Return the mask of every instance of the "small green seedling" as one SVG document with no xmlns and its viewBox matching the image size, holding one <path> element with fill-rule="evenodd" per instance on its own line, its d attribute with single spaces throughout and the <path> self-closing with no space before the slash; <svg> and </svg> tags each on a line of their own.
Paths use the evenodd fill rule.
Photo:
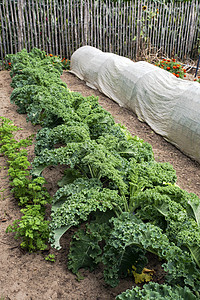
<svg viewBox="0 0 200 300">
<path fill-rule="evenodd" d="M 4 189 L 0 190 L 1 195 L 0 193 L 0 198 L 1 200 L 5 200 L 4 191 L 7 189 Z"/>
<path fill-rule="evenodd" d="M 55 255 L 54 254 L 50 254 L 46 256 L 45 259 L 46 261 L 55 262 Z"/>
</svg>

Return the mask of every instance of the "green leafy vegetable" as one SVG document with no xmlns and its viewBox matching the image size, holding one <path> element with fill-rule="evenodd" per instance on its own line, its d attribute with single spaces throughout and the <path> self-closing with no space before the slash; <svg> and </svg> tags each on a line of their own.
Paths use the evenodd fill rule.
<svg viewBox="0 0 200 300">
<path fill-rule="evenodd" d="M 145 300 L 149 299 L 156 300 L 175 300 L 173 299 L 180 300 L 193 300 L 197 299 L 195 295 L 186 287 L 182 288 L 183 287 L 176 286 L 172 287 L 166 284 L 160 285 L 157 283 L 151 282 L 149 283 L 144 285 L 143 288 L 137 287 L 133 287 L 132 290 L 128 290 L 124 292 L 116 297 L 116 300 L 133 300 L 131 299 L 139 300 Z"/>
</svg>

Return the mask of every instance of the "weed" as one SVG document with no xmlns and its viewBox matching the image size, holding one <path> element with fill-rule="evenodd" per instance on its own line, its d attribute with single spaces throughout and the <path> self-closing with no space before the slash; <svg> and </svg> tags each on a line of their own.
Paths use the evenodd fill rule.
<svg viewBox="0 0 200 300">
<path fill-rule="evenodd" d="M 55 255 L 54 254 L 50 254 L 46 256 L 45 259 L 46 261 L 55 262 Z"/>
</svg>

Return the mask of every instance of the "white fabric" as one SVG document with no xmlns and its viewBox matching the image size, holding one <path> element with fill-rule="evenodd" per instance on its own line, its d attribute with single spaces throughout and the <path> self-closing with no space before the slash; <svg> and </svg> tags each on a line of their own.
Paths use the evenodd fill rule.
<svg viewBox="0 0 200 300">
<path fill-rule="evenodd" d="M 140 121 L 146 122 L 152 129 L 189 156 L 200 162 L 200 83 L 188 81 L 177 78 L 170 73 L 144 61 L 134 63 L 130 59 L 110 53 L 104 53 L 100 50 L 89 46 L 83 46 L 74 52 L 71 58 L 71 72 L 81 79 L 85 81 L 88 86 L 98 90 L 115 101 L 120 105 L 130 109 L 135 112 Z"/>
</svg>

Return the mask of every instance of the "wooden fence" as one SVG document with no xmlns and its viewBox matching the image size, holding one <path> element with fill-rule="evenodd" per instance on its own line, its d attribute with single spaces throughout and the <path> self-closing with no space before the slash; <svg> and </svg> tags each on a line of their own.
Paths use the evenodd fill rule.
<svg viewBox="0 0 200 300">
<path fill-rule="evenodd" d="M 70 59 L 73 52 L 82 45 L 90 45 L 98 48 L 104 51 L 108 51 L 134 59 L 138 58 L 141 52 L 162 51 L 165 55 L 170 57 L 176 54 L 182 59 L 190 57 L 197 53 L 198 41 L 200 29 L 200 4 L 198 0 L 192 0 L 192 2 L 176 3 L 165 5 L 146 0 L 131 0 L 127 2 L 120 1 L 102 0 L 2 0 L 0 3 L 0 60 L 4 59 L 6 54 L 15 53 L 25 47 L 29 52 L 33 47 L 37 47 L 55 55 L 59 55 Z"/>
</svg>

